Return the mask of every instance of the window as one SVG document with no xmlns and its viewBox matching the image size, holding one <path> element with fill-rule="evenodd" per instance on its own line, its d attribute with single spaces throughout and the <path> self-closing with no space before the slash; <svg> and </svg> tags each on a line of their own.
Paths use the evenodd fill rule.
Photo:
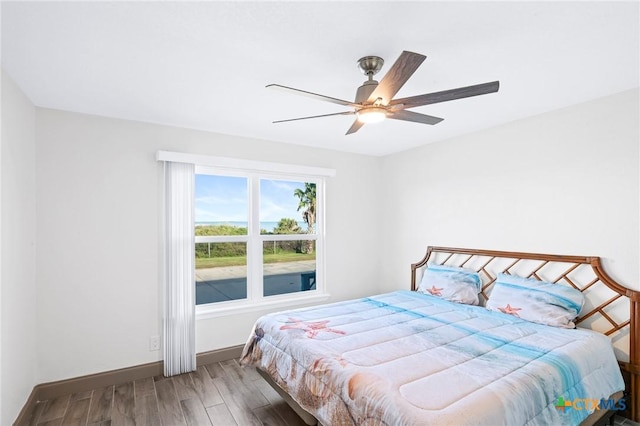
<svg viewBox="0 0 640 426">
<path fill-rule="evenodd" d="M 193 229 L 192 242 L 185 247 L 193 247 L 192 254 L 174 261 L 188 264 L 194 259 L 195 293 L 197 319 L 267 308 L 277 308 L 327 300 L 329 296 L 324 285 L 324 239 L 325 179 L 335 175 L 335 170 L 322 168 L 159 151 L 156 156 L 157 160 L 169 163 L 186 163 L 194 165 L 193 216 L 184 213 L 187 229 Z"/>
<path fill-rule="evenodd" d="M 329 297 L 324 286 L 324 203 L 325 179 L 336 174 L 332 169 L 271 163 L 159 151 L 156 156 L 159 161 L 195 164 L 194 187 L 193 258 L 195 266 L 196 312 L 200 318 L 263 308 L 267 306 L 277 307 L 325 300 Z"/>
<path fill-rule="evenodd" d="M 247 299 L 247 248 L 249 240 L 249 181 L 248 177 L 209 174 L 204 170 L 196 170 L 195 181 L 195 271 L 196 305 L 243 299 Z"/>
</svg>

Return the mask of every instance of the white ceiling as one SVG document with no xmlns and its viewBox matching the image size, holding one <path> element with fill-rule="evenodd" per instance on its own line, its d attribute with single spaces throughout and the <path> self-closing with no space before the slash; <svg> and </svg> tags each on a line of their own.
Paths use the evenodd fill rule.
<svg viewBox="0 0 640 426">
<path fill-rule="evenodd" d="M 639 86 L 639 1 L 606 2 L 189 2 L 2 2 L 2 66 L 36 106 L 135 120 L 373 155 L 384 155 L 612 94 Z M 364 126 L 358 133 L 344 136 L 354 117 L 339 116 L 277 124 L 273 120 L 345 111 L 345 107 L 266 88 L 268 83 L 277 83 L 352 101 L 357 87 L 365 80 L 355 64 L 361 56 L 376 55 L 386 59 L 378 81 L 404 49 L 427 55 L 427 59 L 396 96 L 404 97 L 497 80 L 502 84 L 498 93 L 420 107 L 413 110 L 446 119 L 435 126 L 392 120 Z"/>
</svg>

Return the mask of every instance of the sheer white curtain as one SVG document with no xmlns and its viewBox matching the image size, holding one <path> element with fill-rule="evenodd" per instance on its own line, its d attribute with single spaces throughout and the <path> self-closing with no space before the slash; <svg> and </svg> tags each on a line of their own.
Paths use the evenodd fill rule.
<svg viewBox="0 0 640 426">
<path fill-rule="evenodd" d="M 194 191 L 195 169 L 194 164 L 166 161 L 165 166 L 165 234 L 164 241 L 165 257 L 164 331 L 164 375 L 170 376 L 196 370 L 195 323 L 194 234 Z"/>
</svg>

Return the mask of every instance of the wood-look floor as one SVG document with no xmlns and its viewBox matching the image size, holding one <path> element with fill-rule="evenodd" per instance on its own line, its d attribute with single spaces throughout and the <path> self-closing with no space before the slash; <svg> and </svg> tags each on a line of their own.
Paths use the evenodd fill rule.
<svg viewBox="0 0 640 426">
<path fill-rule="evenodd" d="M 236 359 L 200 366 L 195 372 L 167 378 L 159 376 L 59 397 L 51 400 L 38 402 L 27 425 L 53 426 L 117 426 L 126 425 L 173 426 L 186 425 L 203 426 L 212 425 L 233 426 L 260 425 L 305 426 L 304 422 L 296 414 L 253 368 L 240 367 Z M 639 424 L 615 415 L 614 426 L 640 426 Z"/>
<path fill-rule="evenodd" d="M 208 425 L 240 426 L 251 425 L 282 425 L 303 426 L 304 422 L 296 414 L 253 368 L 241 367 L 235 359 L 198 367 L 197 371 L 169 378 L 155 377 L 63 396 L 38 403 L 31 415 L 29 425 L 50 426 L 90 425 L 95 426 L 147 425 L 151 426 Z"/>
</svg>

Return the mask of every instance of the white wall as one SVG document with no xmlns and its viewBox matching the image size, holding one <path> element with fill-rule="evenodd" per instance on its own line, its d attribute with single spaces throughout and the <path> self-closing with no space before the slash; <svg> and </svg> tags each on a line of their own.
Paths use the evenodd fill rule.
<svg viewBox="0 0 640 426">
<path fill-rule="evenodd" d="M 406 287 L 409 274 L 409 264 L 422 258 L 427 245 L 436 245 L 550 253 L 600 256 L 612 277 L 633 288 L 640 289 L 639 270 L 639 132 L 638 89 L 590 102 L 392 155 L 383 158 L 383 201 L 394 208 L 385 209 L 382 222 L 389 225 L 383 237 L 385 248 L 382 291 Z"/>
<path fill-rule="evenodd" d="M 35 108 L 8 76 L 2 70 L 2 110 L 0 200 L 1 211 L 0 234 L 1 271 L 0 286 L 0 424 L 5 425 L 11 424 L 26 401 L 33 387 L 37 384 L 36 363 L 36 305 L 35 250 L 36 228 L 35 169 Z"/>
<path fill-rule="evenodd" d="M 45 382 L 160 360 L 161 353 L 148 351 L 148 337 L 160 334 L 159 256 L 158 245 L 162 164 L 155 161 L 155 151 L 165 150 L 325 167 L 336 169 L 336 177 L 328 179 L 327 186 L 327 280 L 332 300 L 341 300 L 369 294 L 380 272 L 375 260 L 379 235 L 365 232 L 378 224 L 379 158 L 347 154 L 312 148 L 44 109 L 38 109 L 36 122 L 38 225 L 37 278 L 38 285 L 39 381 Z M 243 344 L 260 312 L 200 321 L 197 326 L 197 348 L 199 352 Z"/>
</svg>

